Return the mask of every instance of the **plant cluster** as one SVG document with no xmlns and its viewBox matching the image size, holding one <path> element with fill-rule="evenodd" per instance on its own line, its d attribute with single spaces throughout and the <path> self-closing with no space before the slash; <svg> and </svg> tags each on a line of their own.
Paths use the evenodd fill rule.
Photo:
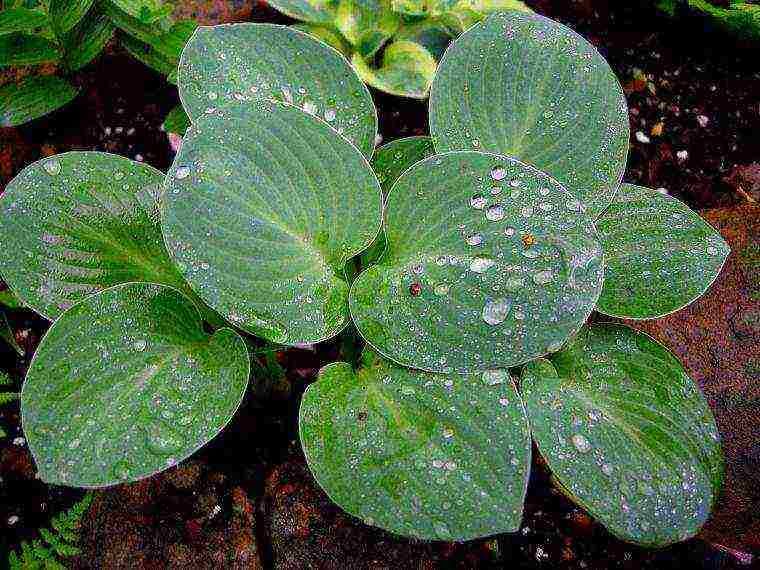
<svg viewBox="0 0 760 570">
<path fill-rule="evenodd" d="M 702 394 L 673 355 L 649 337 L 621 324 L 602 323 L 603 315 L 647 320 L 679 310 L 703 294 L 720 272 L 730 250 L 718 233 L 681 202 L 657 191 L 622 183 L 630 136 L 625 97 L 615 75 L 594 47 L 570 29 L 537 15 L 512 11 L 490 15 L 450 44 L 436 72 L 429 103 L 431 136 L 396 140 L 376 150 L 377 114 L 368 91 L 348 62 L 328 45 L 296 29 L 263 23 L 198 28 L 181 54 L 177 77 L 181 101 L 192 124 L 168 173 L 117 156 L 96 152 L 74 152 L 48 157 L 23 169 L 0 198 L 0 274 L 26 305 L 54 322 L 36 351 L 22 390 L 22 423 L 42 480 L 56 484 L 98 488 L 150 476 L 189 456 L 224 428 L 241 402 L 251 372 L 244 335 L 254 335 L 277 345 L 298 346 L 341 337 L 350 349 L 358 332 L 367 345 L 357 363 L 329 363 L 302 396 L 300 439 L 313 476 L 337 504 L 366 522 L 397 533 L 427 539 L 464 540 L 519 528 L 531 462 L 531 438 L 566 493 L 620 537 L 641 544 L 662 545 L 694 535 L 708 517 L 721 483 L 722 457 L 715 421 Z"/>
<path fill-rule="evenodd" d="M 760 6 L 755 2 L 749 2 L 741 0 L 711 0 L 657 0 L 657 7 L 666 14 L 674 17 L 683 14 L 695 14 L 701 16 L 711 23 L 713 27 L 730 34 L 739 40 L 754 43 L 760 42 Z"/>
<path fill-rule="evenodd" d="M 73 74 L 95 59 L 116 33 L 122 46 L 135 57 L 166 76 L 173 83 L 180 51 L 198 24 L 191 20 L 174 21 L 170 15 L 173 7 L 158 0 L 2 0 L 0 14 L 0 69 L 14 68 L 15 74 L 8 74 L 6 83 L 0 87 L 0 127 L 20 125 L 51 112 L 67 104 L 77 96 L 78 89 L 71 81 Z"/>
<path fill-rule="evenodd" d="M 67 511 L 53 517 L 50 528 L 39 528 L 41 538 L 30 542 L 22 542 L 20 555 L 12 549 L 8 557 L 9 569 L 14 570 L 64 570 L 69 567 L 64 563 L 69 559 L 79 554 L 79 527 L 83 516 L 89 507 L 93 499 L 92 493 L 87 493 L 84 497 Z"/>
<path fill-rule="evenodd" d="M 349 59 L 362 80 L 380 90 L 391 94 L 414 98 L 426 98 L 434 77 L 437 63 L 450 42 L 474 24 L 496 11 L 514 10 L 530 12 L 523 2 L 516 0 L 274 0 L 269 3 L 279 11 L 302 22 L 293 26 L 313 35 L 334 47 Z"/>
</svg>

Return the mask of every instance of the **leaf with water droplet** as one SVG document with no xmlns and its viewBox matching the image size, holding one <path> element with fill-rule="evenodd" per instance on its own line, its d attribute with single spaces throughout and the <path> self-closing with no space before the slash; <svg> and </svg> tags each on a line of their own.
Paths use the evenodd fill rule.
<svg viewBox="0 0 760 570">
<path fill-rule="evenodd" d="M 172 287 L 146 283 L 129 283 L 111 287 L 73 306 L 53 324 L 37 349 L 22 390 L 22 425 L 42 481 L 80 487 L 101 487 L 144 478 L 178 463 L 208 442 L 229 422 L 241 402 L 248 381 L 249 361 L 244 341 L 232 329 L 221 329 L 212 335 L 204 333 L 199 312 L 188 298 Z"/>
<path fill-rule="evenodd" d="M 101 152 L 70 152 L 42 159 L 28 166 L 10 182 L 0 199 L 0 272 L 9 286 L 27 306 L 51 320 L 74 303 L 109 286 L 130 281 L 143 281 L 167 284 L 189 293 L 189 287 L 169 259 L 158 224 L 158 202 L 164 175 L 150 166 L 121 157 Z"/>
<path fill-rule="evenodd" d="M 607 63 L 592 45 L 569 28 L 539 15 L 513 12 L 495 14 L 472 27 L 450 45 L 439 66 L 430 95 L 430 129 L 437 152 L 476 149 L 515 157 L 550 174 L 585 204 L 591 215 L 598 215 L 610 202 L 622 178 L 628 152 L 629 126 L 626 103 L 620 84 Z"/>
<path fill-rule="evenodd" d="M 315 343 L 339 334 L 348 321 L 348 281 L 345 269 L 347 260 L 368 247 L 380 231 L 382 203 L 380 186 L 364 156 L 351 144 L 334 133 L 327 124 L 292 106 L 264 100 L 231 105 L 199 120 L 190 129 L 167 177 L 162 212 L 162 227 L 171 256 L 198 295 L 238 327 L 281 344 Z"/>
<path fill-rule="evenodd" d="M 606 267 L 605 283 L 597 308 L 600 312 L 617 317 L 643 319 L 657 318 L 682 309 L 704 294 L 719 274 L 730 252 L 730 248 L 717 231 L 679 200 L 650 189 L 624 183 L 610 206 L 596 222 L 605 253 Z"/>
<path fill-rule="evenodd" d="M 388 196 L 385 212 L 385 228 L 389 246 L 380 261 L 360 275 L 351 289 L 351 313 L 362 336 L 383 355 L 403 365 L 438 372 L 466 372 L 518 365 L 548 353 L 551 347 L 566 340 L 582 326 L 595 304 L 602 287 L 603 271 L 602 251 L 589 215 L 563 208 L 571 195 L 552 178 L 518 161 L 490 154 L 471 151 L 432 156 L 415 164 L 401 175 Z M 483 189 L 497 183 L 505 190 L 495 197 Z M 487 214 L 498 199 L 501 209 L 497 217 Z M 492 179 L 493 169 L 503 169 L 505 175 Z M 525 216 L 525 207 L 532 209 L 530 216 Z M 552 206 L 545 211 L 540 205 Z"/>
<path fill-rule="evenodd" d="M 376 88 L 390 94 L 420 99 L 427 98 L 429 90 L 435 75 L 437 64 L 434 58 L 422 45 L 406 40 L 398 40 L 393 42 L 385 48 L 380 66 L 376 68 L 371 67 L 359 53 L 354 53 L 352 57 L 352 63 L 360 77 L 366 82 Z"/>
<path fill-rule="evenodd" d="M 660 546 L 683 540 L 696 534 L 709 515 L 720 487 L 723 461 L 715 421 L 704 397 L 675 356 L 648 336 L 621 325 L 604 324 L 585 328 L 568 346 L 551 357 L 552 362 L 542 359 L 530 363 L 524 368 L 520 384 L 533 434 L 541 453 L 567 493 L 616 535 L 626 540 L 652 546 Z"/>
<path fill-rule="evenodd" d="M 377 128 L 377 114 L 369 92 L 344 57 L 333 48 L 304 32 L 280 25 L 243 23 L 198 28 L 184 49 L 179 64 L 177 82 L 182 103 L 192 122 L 196 122 L 210 111 L 235 103 L 273 98 L 307 110 L 320 117 L 333 116 L 328 122 L 331 128 L 352 142 L 368 157 L 372 156 Z"/>
<path fill-rule="evenodd" d="M 365 356 L 365 367 L 355 373 L 348 363 L 332 363 L 321 370 L 318 380 L 307 388 L 301 403 L 299 432 L 308 464 L 319 485 L 346 511 L 370 524 L 399 534 L 425 539 L 464 540 L 517 530 L 520 524 L 530 464 L 531 444 L 522 402 L 508 373 L 503 371 L 504 381 L 490 384 L 472 376 L 432 374 L 399 367 L 378 356 Z"/>
<path fill-rule="evenodd" d="M 334 25 L 335 13 L 335 5 L 333 0 L 270 0 L 269 4 L 280 12 L 295 19 L 310 23 Z"/>
</svg>

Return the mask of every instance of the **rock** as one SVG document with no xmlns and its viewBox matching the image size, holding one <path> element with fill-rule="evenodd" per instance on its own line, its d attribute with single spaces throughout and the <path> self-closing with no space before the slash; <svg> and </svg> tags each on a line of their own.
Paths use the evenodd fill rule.
<svg viewBox="0 0 760 570">
<path fill-rule="evenodd" d="M 219 476 L 203 463 L 190 461 L 173 469 L 137 483 L 121 485 L 98 492 L 96 497 L 82 524 L 82 552 L 76 566 L 86 568 L 234 568 L 257 570 L 262 568 L 255 535 L 256 524 L 254 507 L 243 487 L 226 485 L 227 478 Z"/>
<path fill-rule="evenodd" d="M 493 563 L 494 547 L 488 540 L 473 541 L 464 544 L 440 542 L 422 542 L 397 536 L 367 525 L 345 513 L 334 504 L 315 482 L 298 447 L 294 446 L 289 452 L 284 462 L 274 467 L 268 476 L 265 485 L 266 523 L 271 543 L 272 567 L 282 570 L 317 568 L 324 570 L 394 569 L 398 568 L 425 569 L 453 567 L 481 568 Z"/>
<path fill-rule="evenodd" d="M 712 516 L 701 533 L 702 537 L 716 544 L 738 550 L 760 550 L 760 428 L 760 208 L 751 204 L 738 207 L 705 211 L 703 217 L 720 231 L 731 247 L 732 252 L 721 274 L 706 295 L 685 309 L 659 320 L 629 323 L 653 336 L 676 354 L 684 364 L 690 376 L 699 383 L 709 402 L 716 419 L 726 460 L 723 488 Z"/>
</svg>

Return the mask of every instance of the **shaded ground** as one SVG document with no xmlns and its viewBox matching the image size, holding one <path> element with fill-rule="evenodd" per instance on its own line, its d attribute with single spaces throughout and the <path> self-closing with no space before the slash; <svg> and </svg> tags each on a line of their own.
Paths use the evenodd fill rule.
<svg viewBox="0 0 760 570">
<path fill-rule="evenodd" d="M 424 544 L 400 539 L 359 524 L 332 505 L 311 480 L 297 445 L 296 416 L 299 396 L 320 365 L 337 357 L 336 345 L 327 342 L 317 353 L 293 350 L 281 355 L 293 394 L 260 404 L 250 396 L 229 427 L 193 460 L 147 482 L 119 487 L 100 495 L 85 522 L 83 567 L 113 566 L 128 561 L 152 568 L 228 566 L 253 567 L 259 557 L 265 567 L 292 568 L 433 568 L 437 567 L 522 568 L 731 568 L 739 565 L 734 559 L 696 540 L 656 552 L 620 543 L 555 490 L 544 467 L 534 465 L 521 532 L 461 545 L 442 543 Z M 537 0 L 528 4 L 571 25 L 599 47 L 625 85 L 631 112 L 632 146 L 626 180 L 666 190 L 698 209 L 746 205 L 760 189 L 752 165 L 760 160 L 760 77 L 757 51 L 739 50 L 724 38 L 700 34 L 698 21 L 678 27 L 631 3 L 598 1 L 556 2 Z M 42 156 L 74 149 L 106 150 L 166 169 L 172 158 L 167 138 L 160 126 L 166 113 L 177 103 L 176 90 L 155 74 L 127 56 L 114 52 L 87 68 L 80 78 L 84 94 L 68 107 L 20 129 L 0 129 L 0 188 L 25 165 Z M 21 540 L 35 537 L 36 528 L 81 496 L 79 491 L 45 485 L 34 478 L 34 469 L 19 426 L 17 405 L 0 409 L 0 424 L 10 435 L 0 442 L 0 554 Z M 384 140 L 427 132 L 426 104 L 376 94 Z M 11 325 L 30 356 L 48 325 L 28 312 L 11 313 Z M 0 343 L 0 366 L 19 382 L 29 362 Z M 694 329 L 711 335 L 699 342 L 721 346 L 716 336 L 726 341 L 725 330 L 705 321 Z M 730 229 L 733 216 L 755 215 L 745 209 L 707 216 Z M 758 340 L 756 325 L 739 324 L 738 338 Z M 731 366 L 708 354 L 712 378 Z M 253 17 L 262 20 L 283 19 L 257 7 Z M 676 320 L 660 329 L 668 337 L 683 324 Z M 756 378 L 756 368 L 737 371 L 740 378 Z M 748 526 L 757 517 L 747 508 Z M 695 378 L 705 366 L 697 362 Z"/>
</svg>

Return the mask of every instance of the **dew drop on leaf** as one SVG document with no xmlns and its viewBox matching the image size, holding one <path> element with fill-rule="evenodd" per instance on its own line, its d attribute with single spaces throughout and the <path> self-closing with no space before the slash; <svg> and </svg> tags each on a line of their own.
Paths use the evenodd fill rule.
<svg viewBox="0 0 760 570">
<path fill-rule="evenodd" d="M 43 167 L 46 172 L 51 176 L 55 176 L 59 174 L 61 170 L 61 164 L 59 160 L 55 158 L 51 158 L 43 163 Z"/>
<path fill-rule="evenodd" d="M 482 311 L 482 317 L 485 322 L 490 325 L 497 325 L 504 322 L 508 314 L 512 304 L 510 300 L 505 298 L 492 299 L 494 300 L 489 299 L 485 304 Z"/>
</svg>

